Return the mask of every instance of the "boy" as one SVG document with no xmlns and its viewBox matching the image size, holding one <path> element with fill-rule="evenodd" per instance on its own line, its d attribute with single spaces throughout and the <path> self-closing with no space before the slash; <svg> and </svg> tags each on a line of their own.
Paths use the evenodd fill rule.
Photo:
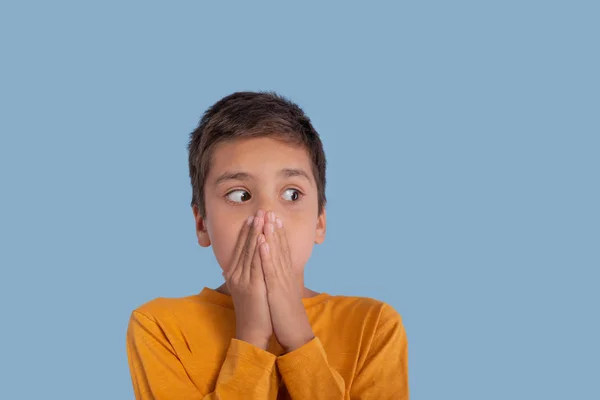
<svg viewBox="0 0 600 400">
<path fill-rule="evenodd" d="M 404 399 L 409 399 L 408 374 L 408 343 L 401 317 L 389 304 L 370 298 L 332 295 L 316 292 L 304 286 L 304 267 L 310 256 L 314 242 L 321 245 L 326 233 L 325 156 L 319 136 L 306 115 L 296 104 L 272 92 L 237 92 L 220 100 L 205 112 L 188 145 L 190 175 L 193 192 L 191 203 L 199 246 L 211 246 L 226 281 L 216 289 L 204 287 L 199 294 L 181 298 L 156 298 L 133 311 L 127 332 L 127 353 L 136 399 Z"/>
</svg>

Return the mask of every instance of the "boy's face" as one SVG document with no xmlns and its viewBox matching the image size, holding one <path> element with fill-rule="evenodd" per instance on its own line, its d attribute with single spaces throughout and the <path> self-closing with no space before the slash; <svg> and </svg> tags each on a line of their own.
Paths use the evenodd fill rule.
<svg viewBox="0 0 600 400">
<path fill-rule="evenodd" d="M 291 252 L 292 268 L 296 275 L 303 275 L 304 267 L 311 254 L 314 243 L 322 243 L 325 237 L 326 220 L 325 211 L 319 217 L 317 186 L 314 178 L 308 153 L 304 148 L 290 145 L 278 140 L 266 137 L 242 139 L 219 143 L 213 151 L 210 171 L 205 183 L 205 196 L 206 220 L 201 218 L 195 206 L 194 213 L 199 244 L 204 247 L 212 245 L 214 253 L 219 264 L 225 272 L 229 267 L 240 230 L 249 215 L 256 215 L 257 210 L 273 211 L 283 222 Z"/>
</svg>

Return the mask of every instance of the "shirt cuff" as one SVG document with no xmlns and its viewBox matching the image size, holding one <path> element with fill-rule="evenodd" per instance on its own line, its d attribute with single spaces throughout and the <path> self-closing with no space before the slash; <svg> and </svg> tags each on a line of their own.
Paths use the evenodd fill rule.
<svg viewBox="0 0 600 400">
<path fill-rule="evenodd" d="M 327 359 L 326 354 L 321 342 L 316 335 L 314 338 L 302 346 L 290 352 L 276 358 L 277 366 L 282 374 L 293 371 L 299 366 L 308 363 L 319 358 Z"/>
<path fill-rule="evenodd" d="M 232 337 L 228 352 L 228 356 L 231 356 L 243 359 L 253 364 L 258 367 L 271 370 L 276 360 L 275 355 L 249 343 Z"/>
</svg>

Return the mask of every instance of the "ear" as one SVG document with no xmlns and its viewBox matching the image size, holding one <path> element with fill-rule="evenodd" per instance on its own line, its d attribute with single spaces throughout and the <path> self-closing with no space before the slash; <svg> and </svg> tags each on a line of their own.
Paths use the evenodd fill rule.
<svg viewBox="0 0 600 400">
<path fill-rule="evenodd" d="M 198 207 L 195 204 L 192 209 L 195 221 L 195 226 L 198 243 L 201 247 L 207 247 L 211 244 L 209 235 L 208 234 L 206 226 L 206 220 L 201 217 Z"/>
<path fill-rule="evenodd" d="M 316 230 L 316 234 L 315 243 L 318 244 L 322 244 L 325 239 L 326 231 L 326 211 L 324 207 L 321 215 L 318 216 Z"/>
</svg>

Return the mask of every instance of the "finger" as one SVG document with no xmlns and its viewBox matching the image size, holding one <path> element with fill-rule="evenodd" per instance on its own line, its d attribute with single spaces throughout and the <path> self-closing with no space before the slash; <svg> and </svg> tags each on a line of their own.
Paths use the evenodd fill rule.
<svg viewBox="0 0 600 400">
<path fill-rule="evenodd" d="M 250 270 L 251 280 L 260 279 L 264 279 L 263 274 L 263 270 L 260 255 L 260 245 L 266 242 L 265 236 L 261 233 L 258 238 L 257 246 L 252 262 Z"/>
<path fill-rule="evenodd" d="M 284 229 L 282 219 L 278 218 L 276 219 L 275 230 L 278 237 L 283 260 L 285 261 L 284 265 L 288 266 L 291 270 L 292 267 L 291 260 L 291 251 L 289 245 L 285 228 Z"/>
<path fill-rule="evenodd" d="M 250 280 L 252 265 L 255 254 L 257 250 L 257 245 L 259 236 L 261 235 L 263 230 L 264 220 L 263 216 L 261 215 L 262 211 L 259 211 L 254 219 L 250 234 L 247 243 L 247 247 L 244 252 L 245 258 L 242 260 L 243 266 L 242 278 L 246 280 Z"/>
<path fill-rule="evenodd" d="M 259 246 L 259 250 L 262 268 L 266 286 L 267 286 L 267 291 L 271 290 L 276 286 L 277 278 L 277 270 L 274 266 L 271 250 L 272 248 L 268 242 L 268 239 Z"/>
<path fill-rule="evenodd" d="M 275 224 L 276 220 L 276 216 L 274 212 L 270 210 L 267 214 L 265 229 L 268 230 L 272 237 L 273 244 L 270 249 L 272 256 L 276 266 L 281 260 L 280 244 L 276 232 L 276 228 Z"/>
<path fill-rule="evenodd" d="M 271 226 L 270 228 L 273 233 L 273 237 L 274 247 L 271 252 L 272 252 L 272 257 L 274 261 L 276 266 L 280 268 L 285 265 L 286 261 L 284 253 L 282 252 L 282 248 L 277 226 L 276 223 L 277 218 L 274 213 L 273 213 L 270 219 Z"/>
<path fill-rule="evenodd" d="M 278 267 L 281 261 L 279 251 L 279 245 L 275 231 L 274 223 L 269 220 L 269 222 L 266 222 L 265 225 L 264 232 L 266 240 L 269 245 L 269 250 L 272 259 L 276 268 Z"/>
<path fill-rule="evenodd" d="M 240 259 L 252 224 L 254 220 L 254 216 L 249 216 L 244 222 L 237 239 L 234 249 L 232 261 L 228 267 L 228 271 L 224 272 L 223 275 L 227 280 L 236 270 Z"/>
</svg>

